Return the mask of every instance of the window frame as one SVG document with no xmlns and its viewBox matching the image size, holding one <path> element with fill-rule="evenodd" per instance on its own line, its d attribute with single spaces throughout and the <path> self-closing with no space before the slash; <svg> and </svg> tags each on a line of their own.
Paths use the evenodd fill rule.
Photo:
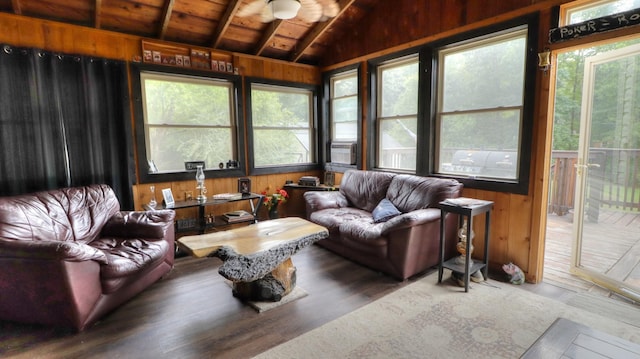
<svg viewBox="0 0 640 359">
<path fill-rule="evenodd" d="M 362 155 L 361 151 L 362 139 L 362 95 L 363 91 L 361 78 L 362 72 L 362 65 L 359 63 L 323 73 L 322 120 L 322 132 L 327 136 L 319 136 L 318 141 L 321 142 L 320 147 L 320 153 L 324 154 L 326 160 L 325 169 L 331 171 L 343 172 L 349 169 L 362 169 Z M 356 164 L 352 165 L 340 163 L 332 163 L 330 157 L 332 137 L 332 99 L 332 89 L 333 79 L 343 76 L 354 72 L 357 79 L 357 118 L 356 153 Z"/>
<path fill-rule="evenodd" d="M 408 62 L 415 57 L 418 64 L 419 71 L 418 88 L 418 94 L 422 93 L 425 80 L 423 75 L 422 66 L 421 47 L 408 48 L 403 51 L 373 59 L 368 62 L 369 74 L 368 80 L 369 96 L 368 121 L 367 125 L 368 141 L 367 151 L 368 153 L 368 159 L 367 164 L 369 168 L 380 171 L 403 173 L 419 174 L 421 160 L 420 151 L 422 147 L 421 142 L 422 135 L 425 131 L 424 110 L 419 97 L 417 105 L 418 105 L 416 116 L 417 120 L 416 167 L 415 171 L 378 167 L 379 131 L 380 126 L 379 115 L 380 111 L 378 101 L 380 92 L 379 81 L 380 76 L 379 71 L 381 67 L 385 67 L 397 62 L 397 63 Z"/>
<path fill-rule="evenodd" d="M 131 63 L 131 74 L 132 92 L 134 97 L 135 135 L 137 160 L 137 168 L 139 176 L 139 184 L 149 183 L 168 182 L 194 180 L 194 171 L 185 171 L 154 173 L 149 173 L 147 153 L 147 143 L 142 89 L 141 72 L 151 72 L 169 76 L 190 76 L 198 78 L 228 81 L 231 86 L 231 99 L 234 103 L 229 105 L 232 109 L 232 135 L 238 163 L 238 167 L 221 169 L 211 168 L 205 170 L 205 176 L 209 178 L 236 177 L 245 176 L 245 161 L 246 155 L 244 149 L 244 123 L 242 113 L 242 101 L 240 95 L 242 88 L 241 76 L 221 73 L 183 68 L 176 68 L 160 65 L 137 63 Z"/>
<path fill-rule="evenodd" d="M 318 126 L 318 115 L 319 87 L 315 85 L 284 81 L 269 80 L 260 78 L 247 77 L 244 82 L 246 103 L 247 143 L 249 163 L 249 175 L 259 175 L 279 173 L 312 171 L 320 169 L 320 164 L 324 161 L 324 157 L 319 150 L 319 139 L 322 134 Z M 300 90 L 309 91 L 311 100 L 310 107 L 310 137 L 312 142 L 310 145 L 313 159 L 310 163 L 282 165 L 278 165 L 259 167 L 255 167 L 254 144 L 254 131 L 252 113 L 252 93 L 253 85 L 277 88 L 291 88 L 298 91 Z"/>
<path fill-rule="evenodd" d="M 599 7 L 605 6 L 612 3 L 616 2 L 618 0 L 578 0 L 563 4 L 559 6 L 560 9 L 558 19 L 559 26 L 569 26 L 578 22 L 572 22 L 570 18 L 573 13 L 593 9 Z M 581 22 L 598 19 L 599 18 L 614 15 L 614 13 L 609 13 L 594 17 L 579 21 Z"/>
<path fill-rule="evenodd" d="M 429 51 L 425 52 L 425 62 L 430 62 L 432 65 L 430 70 L 433 94 L 430 99 L 431 112 L 430 121 L 432 127 L 429 166 L 428 175 L 446 178 L 453 178 L 463 183 L 468 188 L 527 195 L 529 191 L 531 160 L 531 152 L 533 127 L 535 107 L 535 85 L 537 73 L 538 15 L 532 14 L 467 33 L 460 34 L 433 44 L 429 46 Z M 509 179 L 481 178 L 470 176 L 438 173 L 436 168 L 437 144 L 439 140 L 435 128 L 438 118 L 438 98 L 437 93 L 439 66 L 439 51 L 448 48 L 484 40 L 495 35 L 511 31 L 516 31 L 521 28 L 527 28 L 527 37 L 523 93 L 522 119 L 521 120 L 517 178 L 513 180 Z"/>
</svg>

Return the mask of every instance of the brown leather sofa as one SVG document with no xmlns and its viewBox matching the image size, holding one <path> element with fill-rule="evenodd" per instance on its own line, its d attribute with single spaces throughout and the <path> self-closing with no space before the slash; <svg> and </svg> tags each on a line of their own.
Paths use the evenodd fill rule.
<svg viewBox="0 0 640 359">
<path fill-rule="evenodd" d="M 440 213 L 437 204 L 447 198 L 455 198 L 460 196 L 463 185 L 457 180 L 373 171 L 349 170 L 342 177 L 339 191 L 329 192 L 306 192 L 304 195 L 307 219 L 329 229 L 330 237 L 320 241 L 317 244 L 356 262 L 390 275 L 402 281 L 439 263 Z M 446 220 L 445 259 L 450 259 L 455 253 L 457 216 L 448 214 Z M 374 214 L 380 213 L 381 201 L 385 198 L 398 210 L 376 224 Z"/>
<path fill-rule="evenodd" d="M 111 188 L 105 184 L 84 187 L 68 188 L 9 197 L 0 197 L 0 320 L 70 327 L 82 331 L 102 316 L 139 293 L 171 270 L 174 262 L 174 212 L 170 210 L 147 212 L 121 212 L 119 202 Z"/>
</svg>

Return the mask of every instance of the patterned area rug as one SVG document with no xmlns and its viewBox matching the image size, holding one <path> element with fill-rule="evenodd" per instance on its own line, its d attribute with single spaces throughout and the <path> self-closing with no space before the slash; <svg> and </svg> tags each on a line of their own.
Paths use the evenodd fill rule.
<svg viewBox="0 0 640 359">
<path fill-rule="evenodd" d="M 385 297 L 261 354 L 255 358 L 473 358 L 519 358 L 557 318 L 563 317 L 615 336 L 640 344 L 640 327 L 629 324 L 621 320 L 625 315 L 618 305 L 611 311 L 603 303 L 598 310 L 598 314 L 523 290 L 517 286 L 492 280 L 474 284 L 467 294 L 449 279 L 438 285 L 436 272 Z M 637 306 L 629 305 L 627 313 L 635 313 L 639 310 Z"/>
</svg>

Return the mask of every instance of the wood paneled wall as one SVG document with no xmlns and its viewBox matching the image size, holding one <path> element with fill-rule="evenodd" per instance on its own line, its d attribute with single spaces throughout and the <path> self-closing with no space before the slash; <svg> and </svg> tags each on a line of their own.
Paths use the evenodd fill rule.
<svg viewBox="0 0 640 359">
<path fill-rule="evenodd" d="M 446 0 L 396 0 L 392 1 L 382 1 L 351 31 L 329 48 L 322 62 L 323 66 L 332 67 L 343 62 L 349 62 L 357 58 L 365 59 L 390 53 L 473 29 L 496 23 L 528 13 L 548 9 L 571 0 Z"/>
</svg>

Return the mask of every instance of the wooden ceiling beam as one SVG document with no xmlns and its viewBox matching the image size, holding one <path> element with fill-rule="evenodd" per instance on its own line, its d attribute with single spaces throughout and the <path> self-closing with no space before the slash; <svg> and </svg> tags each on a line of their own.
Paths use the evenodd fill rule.
<svg viewBox="0 0 640 359">
<path fill-rule="evenodd" d="M 12 0 L 11 2 L 12 4 L 13 12 L 18 15 L 22 15 L 20 0 Z"/>
<path fill-rule="evenodd" d="M 299 61 L 302 56 L 307 49 L 321 36 L 325 33 L 332 24 L 344 13 L 347 8 L 353 4 L 357 0 L 342 0 L 339 2 L 340 10 L 336 17 L 331 18 L 324 22 L 318 23 L 308 34 L 305 38 L 300 41 L 295 50 L 290 58 L 290 61 L 295 62 Z"/>
<path fill-rule="evenodd" d="M 174 0 L 166 0 L 161 21 L 161 26 L 159 36 L 160 39 L 164 39 L 165 36 L 168 28 L 174 4 Z"/>
<path fill-rule="evenodd" d="M 280 19 L 276 19 L 270 23 L 258 44 L 257 45 L 254 51 L 254 55 L 259 55 L 267 48 L 280 27 L 284 21 Z"/>
<path fill-rule="evenodd" d="M 213 48 L 217 48 L 224 37 L 222 36 L 230 25 L 232 20 L 239 8 L 241 1 L 239 0 L 231 0 L 228 5 L 221 19 L 219 20 L 218 25 L 213 36 L 213 39 L 211 47 Z"/>
<path fill-rule="evenodd" d="M 101 27 L 101 14 L 102 4 L 102 0 L 95 0 L 94 9 L 94 27 L 98 29 Z"/>
</svg>

